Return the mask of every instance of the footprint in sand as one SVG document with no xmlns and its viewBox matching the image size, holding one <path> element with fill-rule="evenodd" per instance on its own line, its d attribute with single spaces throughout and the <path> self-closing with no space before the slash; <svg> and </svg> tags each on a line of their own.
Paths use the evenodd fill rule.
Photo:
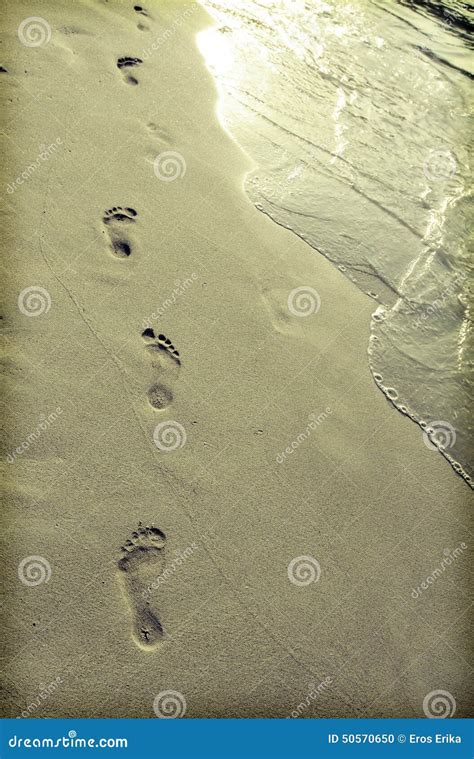
<svg viewBox="0 0 474 759">
<path fill-rule="evenodd" d="M 132 533 L 131 537 L 122 548 L 122 552 L 118 561 L 119 577 L 123 585 L 128 598 L 132 613 L 132 637 L 139 647 L 146 650 L 154 649 L 158 645 L 164 634 L 162 625 L 157 615 L 150 607 L 149 594 L 148 589 L 153 581 L 162 574 L 164 563 L 164 551 L 166 536 L 160 529 L 150 526 L 144 526 L 140 523 L 137 531 Z"/>
<path fill-rule="evenodd" d="M 125 76 L 125 81 L 129 84 L 134 85 L 138 85 L 138 80 L 133 76 L 129 72 L 130 69 L 136 66 L 141 64 L 143 62 L 141 59 L 134 57 L 122 57 L 117 60 L 117 67 L 122 70 Z"/>
<path fill-rule="evenodd" d="M 319 294 L 313 287 L 306 285 L 295 287 L 288 283 L 288 288 L 270 288 L 264 287 L 260 293 L 275 330 L 283 335 L 295 337 L 308 337 L 308 327 L 314 328 L 318 323 L 316 316 L 319 310 L 320 304 Z"/>
<path fill-rule="evenodd" d="M 143 17 L 150 17 L 150 15 L 146 9 L 142 6 L 138 5 L 134 5 L 134 9 L 136 13 Z M 150 27 L 145 23 L 141 21 L 141 22 L 138 23 L 137 28 L 142 31 L 149 31 Z"/>
<path fill-rule="evenodd" d="M 146 350 L 151 354 L 151 363 L 153 371 L 153 375 L 152 383 L 148 389 L 147 394 L 148 400 L 151 406 L 155 409 L 161 410 L 169 406 L 173 399 L 173 394 L 172 389 L 176 380 L 181 364 L 179 353 L 168 338 L 164 335 L 160 334 L 156 337 L 154 330 L 148 327 L 142 333 L 142 337 L 146 344 Z"/>
<path fill-rule="evenodd" d="M 172 145 L 172 139 L 171 135 L 166 128 L 154 122 L 150 122 L 145 126 L 150 134 L 157 139 L 160 143 L 168 145 Z"/>
<path fill-rule="evenodd" d="M 115 207 L 106 211 L 102 220 L 107 229 L 109 235 L 111 250 L 116 257 L 123 258 L 128 258 L 132 252 L 132 245 L 128 235 L 124 233 L 126 225 L 134 223 L 137 213 L 133 208 L 125 207 Z"/>
<path fill-rule="evenodd" d="M 146 9 L 142 6 L 138 5 L 134 5 L 134 10 L 139 14 L 147 17 L 150 15 L 149 14 Z"/>
<path fill-rule="evenodd" d="M 146 149 L 146 160 L 155 168 L 157 157 L 162 153 L 173 147 L 174 143 L 172 134 L 166 127 L 159 123 L 152 121 L 145 124 L 144 134 Z M 147 137 L 152 139 L 146 139 Z"/>
</svg>

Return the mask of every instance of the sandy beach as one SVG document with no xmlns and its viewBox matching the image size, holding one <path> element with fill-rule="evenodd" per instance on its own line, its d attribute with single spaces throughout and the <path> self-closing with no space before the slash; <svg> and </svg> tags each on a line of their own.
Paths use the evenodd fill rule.
<svg viewBox="0 0 474 759">
<path fill-rule="evenodd" d="M 441 454 L 424 443 L 421 428 L 392 405 L 376 385 L 368 365 L 367 344 L 374 303 L 327 260 L 297 236 L 259 211 L 244 193 L 244 179 L 254 165 L 217 117 L 218 89 L 197 46 L 196 35 L 214 22 L 198 3 L 147 0 L 146 7 L 116 0 L 20 0 L 5 6 L 3 60 L 4 245 L 3 484 L 2 711 L 8 717 L 158 717 L 164 709 L 183 717 L 423 717 L 429 695 L 441 690 L 454 700 L 456 717 L 472 716 L 473 695 L 468 636 L 470 600 L 468 580 L 472 491 Z"/>
</svg>

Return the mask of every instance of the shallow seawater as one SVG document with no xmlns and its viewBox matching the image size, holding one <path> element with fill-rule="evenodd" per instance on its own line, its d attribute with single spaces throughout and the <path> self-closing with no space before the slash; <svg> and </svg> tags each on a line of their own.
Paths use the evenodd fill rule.
<svg viewBox="0 0 474 759">
<path fill-rule="evenodd" d="M 468 40 L 473 18 L 464 2 L 339 0 L 201 0 L 217 25 L 199 35 L 198 45 L 220 88 L 219 113 L 224 124 L 257 166 L 246 178 L 245 189 L 255 205 L 278 223 L 290 229 L 338 266 L 375 303 L 368 350 L 373 379 L 392 402 L 421 426 L 427 446 L 438 448 L 472 485 L 473 469 L 469 446 L 473 429 L 468 410 L 472 371 L 472 337 L 470 316 L 468 238 L 470 199 L 468 155 L 473 59 Z"/>
</svg>

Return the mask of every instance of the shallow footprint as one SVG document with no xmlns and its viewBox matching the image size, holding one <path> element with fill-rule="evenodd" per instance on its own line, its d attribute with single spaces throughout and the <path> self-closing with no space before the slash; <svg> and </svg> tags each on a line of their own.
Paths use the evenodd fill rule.
<svg viewBox="0 0 474 759">
<path fill-rule="evenodd" d="M 270 288 L 264 287 L 261 292 L 261 297 L 269 315 L 274 329 L 282 335 L 294 337 L 304 337 L 308 338 L 310 330 L 318 323 L 316 318 L 300 318 L 315 316 L 319 308 L 316 298 L 320 298 L 315 290 L 309 286 L 292 287 L 289 282 L 288 288 Z"/>
<path fill-rule="evenodd" d="M 136 644 L 144 650 L 152 650 L 159 644 L 164 634 L 162 625 L 157 615 L 150 607 L 149 594 L 148 589 L 152 580 L 159 576 L 163 571 L 166 536 L 160 529 L 152 526 L 142 526 L 140 523 L 138 528 L 122 548 L 122 552 L 118 562 L 119 575 L 128 598 L 132 613 L 132 636 Z"/>
<path fill-rule="evenodd" d="M 173 394 L 172 389 L 177 378 L 181 364 L 179 353 L 169 339 L 163 333 L 156 336 L 154 330 L 148 326 L 142 333 L 142 337 L 146 344 L 146 349 L 151 355 L 151 363 L 154 377 L 150 386 L 147 392 L 148 401 L 153 408 L 160 410 L 169 406 L 173 399 Z"/>
<path fill-rule="evenodd" d="M 129 69 L 136 66 L 141 64 L 143 62 L 142 59 L 127 56 L 117 59 L 117 67 L 122 70 L 125 75 L 125 81 L 129 84 L 134 85 L 138 85 L 138 80 L 133 76 L 129 73 Z"/>
<path fill-rule="evenodd" d="M 134 5 L 134 9 L 136 13 L 143 17 L 150 17 L 150 15 L 144 7 L 140 5 Z M 142 21 L 138 23 L 137 28 L 142 31 L 150 31 L 150 26 Z"/>
<path fill-rule="evenodd" d="M 148 131 L 152 136 L 157 138 L 160 142 L 170 146 L 172 142 L 172 138 L 168 130 L 155 122 L 149 122 L 146 126 Z"/>
<path fill-rule="evenodd" d="M 137 213 L 133 208 L 125 207 L 115 207 L 106 211 L 102 220 L 107 229 L 110 241 L 111 251 L 116 257 L 123 258 L 128 258 L 132 252 L 132 245 L 129 236 L 125 233 L 124 226 L 134 222 Z"/>
</svg>

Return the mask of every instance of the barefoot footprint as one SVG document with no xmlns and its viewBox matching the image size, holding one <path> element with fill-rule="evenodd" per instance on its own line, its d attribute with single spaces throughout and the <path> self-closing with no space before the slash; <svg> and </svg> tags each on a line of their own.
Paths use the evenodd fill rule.
<svg viewBox="0 0 474 759">
<path fill-rule="evenodd" d="M 125 207 L 115 207 L 106 211 L 103 217 L 103 223 L 107 226 L 112 252 L 116 257 L 122 258 L 126 258 L 130 256 L 132 252 L 132 245 L 130 240 L 124 232 L 125 225 L 135 222 L 135 218 L 137 213 L 133 208 Z"/>
<path fill-rule="evenodd" d="M 129 84 L 134 85 L 138 85 L 138 80 L 133 76 L 129 73 L 129 69 L 136 66 L 141 64 L 143 62 L 142 59 L 134 57 L 130 57 L 122 57 L 117 60 L 117 67 L 122 70 L 125 75 L 125 81 Z"/>
<path fill-rule="evenodd" d="M 146 9 L 142 6 L 138 5 L 134 5 L 134 9 L 136 13 L 143 17 L 148 17 L 149 19 L 150 15 Z M 137 24 L 138 30 L 145 31 L 149 31 L 150 28 L 148 24 L 142 21 Z"/>
<path fill-rule="evenodd" d="M 153 329 L 148 327 L 142 333 L 142 337 L 146 344 L 146 350 L 151 354 L 151 362 L 154 375 L 152 383 L 148 389 L 147 394 L 149 403 L 153 408 L 161 410 L 167 407 L 172 402 L 173 398 L 172 388 L 177 377 L 181 364 L 179 353 L 168 338 L 163 334 L 159 334 L 157 338 Z"/>
<path fill-rule="evenodd" d="M 140 523 L 137 530 L 132 535 L 122 548 L 122 554 L 118 561 L 119 576 L 122 582 L 130 604 L 132 615 L 132 636 L 136 644 L 144 650 L 152 650 L 157 646 L 164 634 L 162 625 L 157 615 L 150 607 L 150 594 L 148 589 L 151 584 L 163 571 L 166 536 L 160 529 L 152 526 L 144 526 Z"/>
<path fill-rule="evenodd" d="M 149 14 L 146 9 L 142 6 L 138 5 L 134 5 L 134 10 L 139 14 L 147 17 L 150 15 Z"/>
</svg>

